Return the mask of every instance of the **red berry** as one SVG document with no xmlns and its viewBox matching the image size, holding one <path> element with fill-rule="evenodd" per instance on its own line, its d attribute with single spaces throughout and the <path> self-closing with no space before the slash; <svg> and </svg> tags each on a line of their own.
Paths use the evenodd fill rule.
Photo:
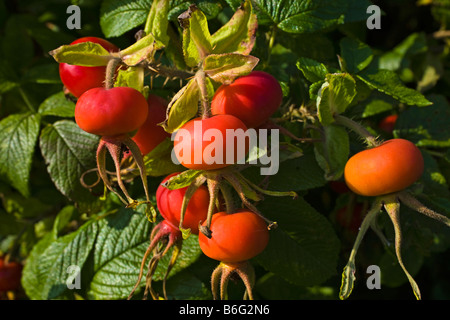
<svg viewBox="0 0 450 320">
<path fill-rule="evenodd" d="M 146 120 L 143 125 L 139 128 L 138 132 L 132 138 L 136 143 L 141 151 L 143 155 L 145 155 L 152 151 L 155 147 L 159 145 L 165 138 L 170 137 L 170 134 L 165 131 L 162 126 L 158 125 L 165 120 L 166 116 L 166 110 L 168 103 L 166 100 L 158 96 L 150 94 L 147 99 L 148 105 L 148 115 Z"/>
<path fill-rule="evenodd" d="M 252 258 L 261 253 L 267 246 L 269 239 L 269 232 L 266 222 L 258 215 L 246 209 L 240 209 L 233 213 L 220 212 L 213 215 L 210 228 L 213 236 L 209 238 L 202 233 L 199 233 L 199 245 L 204 254 L 211 258 L 222 262 L 231 263 L 243 262 Z"/>
<path fill-rule="evenodd" d="M 65 64 L 67 63 L 59 63 L 59 72 L 61 80 L 68 91 L 76 97 L 80 97 L 84 92 L 92 88 L 102 87 L 105 80 L 106 72 L 106 66 L 91 67 Z M 92 42 L 100 44 L 103 47 L 110 52 L 115 52 L 120 51 L 118 47 L 106 40 L 95 37 L 83 37 L 72 42 L 71 44 L 76 44 L 86 42 Z"/>
<path fill-rule="evenodd" d="M 259 71 L 253 71 L 248 75 L 240 77 L 232 83 L 228 85 L 221 85 L 217 90 L 211 102 L 211 111 L 213 115 L 220 114 L 226 114 L 233 115 L 242 120 L 248 128 L 255 128 L 267 121 L 272 115 L 281 105 L 283 95 L 281 87 L 278 81 L 271 75 L 265 72 Z"/>
<path fill-rule="evenodd" d="M 161 185 L 157 188 L 156 196 L 157 206 L 160 213 L 167 223 L 171 224 L 177 231 L 179 227 L 181 210 L 183 199 L 187 190 L 187 187 L 178 189 L 171 190 Z M 205 221 L 207 217 L 210 196 L 206 186 L 201 185 L 194 193 L 190 199 L 185 214 L 183 221 L 183 228 L 191 228 L 191 233 L 196 234 L 200 233 L 198 228 L 199 223 Z M 165 178 L 162 182 L 163 183 L 172 177 L 177 175 L 180 173 L 173 173 Z"/>
<path fill-rule="evenodd" d="M 5 263 L 4 259 L 0 257 L 0 292 L 12 291 L 16 290 L 20 287 L 20 283 L 22 272 L 22 266 L 20 263 L 12 261 Z"/>
<path fill-rule="evenodd" d="M 91 89 L 87 91 L 78 99 L 75 110 L 75 118 L 76 122 L 81 129 L 87 132 L 97 135 L 111 137 L 129 133 L 139 129 L 147 118 L 148 110 L 148 105 L 144 96 L 138 90 L 128 87 L 115 87 L 110 89 L 100 88 Z"/>
</svg>

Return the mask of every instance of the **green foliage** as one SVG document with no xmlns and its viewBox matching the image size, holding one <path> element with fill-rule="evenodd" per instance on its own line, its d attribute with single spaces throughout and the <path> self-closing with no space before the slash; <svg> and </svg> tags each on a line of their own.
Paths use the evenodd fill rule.
<svg viewBox="0 0 450 320">
<path fill-rule="evenodd" d="M 341 275 L 356 235 L 338 223 L 337 212 L 343 205 L 368 204 L 375 200 L 350 193 L 339 194 L 331 188 L 333 182 L 342 182 L 345 164 L 350 156 L 366 148 L 361 131 L 383 139 L 402 138 L 410 140 L 420 148 L 425 160 L 424 174 L 408 191 L 429 207 L 445 215 L 450 216 L 450 126 L 448 42 L 438 31 L 449 27 L 449 1 L 381 1 L 380 6 L 386 18 L 395 22 L 378 30 L 366 29 L 368 0 L 225 0 L 158 0 L 38 1 L 20 2 L 20 9 L 6 1 L 0 3 L 0 254 L 11 253 L 25 264 L 22 280 L 23 290 L 16 293 L 20 299 L 126 299 L 135 286 L 151 232 L 158 222 L 150 222 L 143 206 L 125 208 L 116 195 L 107 191 L 97 179 L 95 152 L 100 138 L 80 130 L 74 120 L 75 98 L 64 92 L 58 73 L 58 62 L 89 66 L 105 66 L 113 59 L 120 59 L 123 65 L 115 79 L 115 85 L 134 87 L 145 95 L 151 91 L 169 100 L 167 116 L 161 125 L 169 133 L 174 133 L 186 122 L 207 112 L 204 103 L 209 103 L 218 87 L 255 70 L 266 71 L 275 76 L 283 88 L 283 104 L 273 116 L 273 125 L 280 126 L 280 165 L 274 176 L 261 176 L 259 165 L 244 166 L 239 175 L 243 193 L 266 218 L 278 224 L 271 232 L 269 246 L 251 261 L 256 271 L 255 297 L 266 299 L 338 299 Z M 400 214 L 404 240 L 402 246 L 404 264 L 429 299 L 449 299 L 448 274 L 438 272 L 449 258 L 450 234 L 449 229 L 401 204 Z M 382 296 L 403 299 L 411 290 L 393 247 L 395 231 L 385 211 L 380 213 L 368 233 L 348 274 L 356 270 L 354 296 L 371 299 L 374 295 L 366 288 L 362 274 L 370 264 L 379 265 L 382 271 Z M 211 299 L 210 275 L 216 262 L 204 256 L 198 246 L 197 236 L 192 234 L 184 240 L 180 253 L 167 278 L 166 288 L 169 299 Z M 202 173 L 174 164 L 171 157 L 173 141 L 168 137 L 149 153 L 143 156 L 152 202 L 162 178 L 173 172 L 184 172 L 166 184 L 169 189 L 183 188 L 198 180 Z M 124 159 L 123 177 L 134 199 L 145 199 L 138 171 L 131 159 Z M 117 44 L 121 51 L 112 55 L 94 43 L 68 44 L 81 36 L 99 36 Z M 80 6 L 82 13 L 82 30 L 69 30 L 66 26 L 66 8 L 73 2 Z M 171 267 L 171 251 L 160 261 L 154 273 L 155 288 L 161 292 L 167 269 Z M 79 266 L 81 288 L 72 290 L 67 287 L 68 266 Z M 381 131 L 379 121 L 391 113 L 398 116 L 393 132 Z M 135 299 L 144 296 L 146 265 L 144 275 L 135 292 Z M 344 126 L 339 117 L 350 119 L 359 125 L 359 131 Z M 276 192 L 298 194 L 296 199 L 274 197 Z M 233 193 L 231 199 L 241 206 L 239 196 Z M 242 298 L 239 287 L 232 297 Z"/>
</svg>

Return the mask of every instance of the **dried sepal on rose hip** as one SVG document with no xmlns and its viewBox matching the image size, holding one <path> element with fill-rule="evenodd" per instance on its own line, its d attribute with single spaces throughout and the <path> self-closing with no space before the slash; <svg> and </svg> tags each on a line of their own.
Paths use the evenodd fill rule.
<svg viewBox="0 0 450 320">
<path fill-rule="evenodd" d="M 171 269 L 175 265 L 178 255 L 182 248 L 183 236 L 179 226 L 181 225 L 189 230 L 191 234 L 199 234 L 198 225 L 207 218 L 210 197 L 206 185 L 198 185 L 192 193 L 188 192 L 188 187 L 171 190 L 165 187 L 164 183 L 171 178 L 178 175 L 179 171 L 169 175 L 163 179 L 156 192 L 156 201 L 159 212 L 164 219 L 153 228 L 150 238 L 150 244 L 145 253 L 141 263 L 140 273 L 135 286 L 129 296 L 130 300 L 140 283 L 146 261 L 151 252 L 153 255 L 149 262 L 149 272 L 146 277 L 146 286 L 144 298 L 150 293 L 153 299 L 159 299 L 160 297 L 154 290 L 151 284 L 153 275 L 160 260 L 168 253 L 169 249 L 173 248 L 172 254 L 163 283 L 163 297 L 167 300 L 167 294 L 165 289 L 166 279 Z"/>
<path fill-rule="evenodd" d="M 146 99 L 138 90 L 128 87 L 119 87 L 105 88 L 101 87 L 91 89 L 82 94 L 78 100 L 75 107 L 75 119 L 78 126 L 83 130 L 89 133 L 97 135 L 101 137 L 97 150 L 97 169 L 100 176 L 108 189 L 118 195 L 122 202 L 129 206 L 135 206 L 137 203 L 128 193 L 122 181 L 121 174 L 120 161 L 124 147 L 128 148 L 130 152 L 133 156 L 140 170 L 142 180 L 147 198 L 147 203 L 150 203 L 147 187 L 147 180 L 145 172 L 145 167 L 140 149 L 131 138 L 131 135 L 143 125 L 147 118 L 148 112 L 148 104 Z M 115 164 L 117 183 L 127 199 L 122 198 L 119 193 L 115 191 L 108 176 L 106 168 L 106 150 L 111 156 Z"/>
<path fill-rule="evenodd" d="M 410 141 L 403 139 L 392 139 L 381 143 L 375 140 L 374 146 L 356 154 L 349 159 L 344 169 L 345 180 L 349 188 L 358 195 L 375 198 L 370 208 L 363 219 L 347 264 L 344 269 L 340 294 L 340 299 L 345 299 L 351 294 L 355 277 L 355 257 L 360 244 L 369 226 L 373 226 L 378 215 L 384 210 L 389 216 L 394 227 L 395 239 L 395 249 L 398 261 L 409 281 L 417 299 L 421 299 L 421 294 L 418 286 L 403 264 L 401 252 L 402 240 L 402 233 L 400 221 L 400 211 L 401 203 L 418 212 L 445 224 L 450 228 L 450 219 L 444 215 L 438 213 L 428 208 L 407 191 L 410 186 L 420 179 L 424 170 L 424 162 L 420 149 Z"/>
</svg>

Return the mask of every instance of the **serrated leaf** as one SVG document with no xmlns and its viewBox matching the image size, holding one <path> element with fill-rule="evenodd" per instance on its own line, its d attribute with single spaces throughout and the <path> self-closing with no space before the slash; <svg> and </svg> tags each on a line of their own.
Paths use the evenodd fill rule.
<svg viewBox="0 0 450 320">
<path fill-rule="evenodd" d="M 321 284 L 332 276 L 336 274 L 336 270 L 339 251 L 339 241 L 334 232 L 333 228 L 327 219 L 310 206 L 302 197 L 295 200 L 287 199 L 281 201 L 272 197 L 267 197 L 261 204 L 259 208 L 266 217 L 277 222 L 278 227 L 270 232 L 270 241 L 267 247 L 256 259 L 264 268 L 292 283 L 302 286 L 308 286 Z"/>
<path fill-rule="evenodd" d="M 130 30 L 143 24 L 146 20 L 152 1 L 150 0 L 106 0 L 102 2 L 100 13 L 100 25 L 103 32 L 107 38 L 120 36 Z"/>
<path fill-rule="evenodd" d="M 32 113 L 23 113 L 21 114 L 14 114 L 7 117 L 0 121 L 0 175 L 6 177 L 13 187 L 25 196 L 29 196 L 29 182 L 31 166 L 35 148 L 36 141 L 39 133 L 40 125 L 40 115 Z"/>
<path fill-rule="evenodd" d="M 98 43 L 88 42 L 79 43 L 70 45 L 65 45 L 61 46 L 56 49 L 49 52 L 58 63 L 64 63 L 83 66 L 106 66 L 108 62 L 112 57 L 109 52 Z"/>
<path fill-rule="evenodd" d="M 340 0 L 335 1 L 321 0 L 307 0 L 254 0 L 254 9 L 258 16 L 258 20 L 260 24 L 274 24 L 280 29 L 286 32 L 293 33 L 311 33 L 343 23 L 345 18 L 345 14 L 348 8 L 348 1 Z"/>
<path fill-rule="evenodd" d="M 431 102 L 424 97 L 421 93 L 416 90 L 406 87 L 395 72 L 388 70 L 368 68 L 355 75 L 367 84 L 368 86 L 392 97 L 399 101 L 408 105 L 423 107 L 431 104 Z"/>
<path fill-rule="evenodd" d="M 322 139 L 322 142 L 317 142 L 314 149 L 317 161 L 325 173 L 325 178 L 328 180 L 337 180 L 342 176 L 346 162 L 347 162 L 350 150 L 348 133 L 345 128 L 331 124 L 331 125 L 324 126 L 321 135 L 316 137 Z"/>
<path fill-rule="evenodd" d="M 212 52 L 212 39 L 209 31 L 207 19 L 205 15 L 195 5 L 191 5 L 188 10 L 178 17 L 178 21 L 183 29 L 183 51 L 186 64 L 190 67 L 196 67 L 206 56 Z"/>
<path fill-rule="evenodd" d="M 301 57 L 296 64 L 297 68 L 301 71 L 307 80 L 313 83 L 325 80 L 326 76 L 329 72 L 326 66 L 324 64 L 309 58 Z"/>
<path fill-rule="evenodd" d="M 343 113 L 351 103 L 356 94 L 356 84 L 354 79 L 348 74 L 342 73 L 332 74 L 327 75 L 326 81 L 322 86 L 320 90 L 316 101 L 319 119 L 324 126 L 334 122 L 333 115 Z"/>
<path fill-rule="evenodd" d="M 63 91 L 58 93 L 54 94 L 43 101 L 39 107 L 38 111 L 40 115 L 49 116 L 70 117 L 74 117 L 75 103 L 67 99 Z"/>
<path fill-rule="evenodd" d="M 81 226 L 78 230 L 63 237 L 55 239 L 53 234 L 49 233 L 34 247 L 32 252 L 28 258 L 24 271 L 22 283 L 30 299 L 38 300 L 61 299 L 69 295 L 68 291 L 67 281 L 70 275 L 67 271 L 68 266 L 76 266 L 82 269 L 93 247 L 98 230 L 95 220 L 90 220 Z"/>
<path fill-rule="evenodd" d="M 257 22 L 256 15 L 253 13 L 251 1 L 246 0 L 236 11 L 229 21 L 212 35 L 211 39 L 213 50 L 212 52 L 217 54 L 234 52 L 244 54 L 249 54 L 252 50 L 255 42 L 256 36 Z"/>
<path fill-rule="evenodd" d="M 176 94 L 169 103 L 167 111 L 168 115 L 163 125 L 164 128 L 167 132 L 172 133 L 179 129 L 182 125 L 191 119 L 196 115 L 198 111 L 199 95 L 199 90 L 197 82 L 195 79 L 192 79 L 182 88 Z"/>
<path fill-rule="evenodd" d="M 345 37 L 340 42 L 341 57 L 344 63 L 344 70 L 352 74 L 361 71 L 367 67 L 373 59 L 373 55 L 372 50 L 369 46 L 362 42 L 356 39 Z"/>
<path fill-rule="evenodd" d="M 224 84 L 231 84 L 236 78 L 250 73 L 258 63 L 259 59 L 253 56 L 235 53 L 227 53 L 225 54 L 211 54 L 206 57 L 203 62 L 203 69 L 208 76 L 215 81 Z"/>
<path fill-rule="evenodd" d="M 87 190 L 81 185 L 80 180 L 81 175 L 87 170 L 95 167 L 95 153 L 98 143 L 98 137 L 83 131 L 72 121 L 65 120 L 61 120 L 44 128 L 41 133 L 40 144 L 41 151 L 47 165 L 47 169 L 52 180 L 59 191 L 66 196 L 72 199 L 82 199 L 88 196 Z"/>
<path fill-rule="evenodd" d="M 124 299 L 130 294 L 138 279 L 141 261 L 150 243 L 149 238 L 151 230 L 151 225 L 144 214 L 134 212 L 131 210 L 122 208 L 116 213 L 98 221 L 99 231 L 95 244 L 92 270 L 92 274 L 87 275 L 89 286 L 87 292 L 89 298 L 101 300 Z M 196 237 L 192 236 L 183 242 L 183 248 L 171 273 L 172 275 L 185 268 L 198 258 L 200 254 Z M 169 253 L 160 262 L 154 276 L 154 281 L 161 280 L 164 276 L 170 255 Z M 145 286 L 145 276 L 139 286 Z"/>
</svg>

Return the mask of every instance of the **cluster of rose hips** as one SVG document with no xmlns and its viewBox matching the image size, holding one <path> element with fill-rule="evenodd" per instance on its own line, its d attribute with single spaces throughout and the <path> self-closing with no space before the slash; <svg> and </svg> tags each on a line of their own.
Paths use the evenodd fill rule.
<svg viewBox="0 0 450 320">
<path fill-rule="evenodd" d="M 181 128 L 192 133 L 190 144 L 192 158 L 182 157 L 178 159 L 182 165 L 188 169 L 201 170 L 208 178 L 200 179 L 190 187 L 169 190 L 165 185 L 168 179 L 178 176 L 179 172 L 171 174 L 163 180 L 156 193 L 157 207 L 163 220 L 153 228 L 150 245 L 142 261 L 141 272 L 135 288 L 139 285 L 144 264 L 149 254 L 154 253 L 149 265 L 149 270 L 155 270 L 159 260 L 173 246 L 180 247 L 183 237 L 182 230 L 198 235 L 200 249 L 209 257 L 221 262 L 220 267 L 215 271 L 215 275 L 222 274 L 222 279 L 227 279 L 232 272 L 238 273 L 246 285 L 247 293 L 251 298 L 251 288 L 248 261 L 263 251 L 268 243 L 269 237 L 269 229 L 266 220 L 251 208 L 236 208 L 227 201 L 226 208 L 218 204 L 221 197 L 230 198 L 226 195 L 219 195 L 223 187 L 214 177 L 220 176 L 220 169 L 231 165 L 226 160 L 227 141 L 223 141 L 223 160 L 220 164 L 202 158 L 200 163 L 193 161 L 194 149 L 203 151 L 210 142 L 202 140 L 203 132 L 214 127 L 226 136 L 226 130 L 256 128 L 264 124 L 280 106 L 282 101 L 282 90 L 277 80 L 267 72 L 254 71 L 249 74 L 238 78 L 230 84 L 223 84 L 216 91 L 207 115 L 192 119 L 184 124 Z M 105 155 L 108 150 L 116 166 L 117 183 L 125 194 L 126 199 L 121 198 L 123 202 L 129 206 L 135 205 L 135 201 L 127 193 L 120 176 L 120 161 L 124 154 L 124 146 L 130 150 L 124 156 L 132 155 L 136 162 L 141 162 L 141 173 L 145 168 L 142 164 L 142 158 L 170 135 L 159 125 L 166 119 L 166 109 L 168 104 L 164 99 L 150 94 L 147 100 L 138 90 L 128 87 L 105 87 L 106 67 L 89 67 L 60 63 L 61 79 L 67 91 L 76 97 L 75 121 L 82 130 L 101 137 L 97 152 L 98 173 L 110 190 L 114 191 L 105 170 Z M 92 37 L 84 37 L 72 43 L 89 42 L 98 43 L 111 52 L 118 51 L 117 47 L 105 40 Z M 194 134 L 194 125 L 201 121 L 202 135 Z M 187 142 L 175 138 L 174 146 Z M 157 297 L 147 282 L 146 295 L 148 288 L 153 297 Z M 141 176 L 146 187 L 145 170 Z M 161 250 L 161 243 L 166 243 L 165 248 Z M 208 232 L 200 232 L 202 228 Z"/>
</svg>

